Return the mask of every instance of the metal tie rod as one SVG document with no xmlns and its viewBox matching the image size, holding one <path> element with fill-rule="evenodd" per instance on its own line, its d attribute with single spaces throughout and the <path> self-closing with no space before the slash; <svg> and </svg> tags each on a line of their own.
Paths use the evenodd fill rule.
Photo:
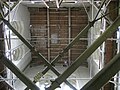
<svg viewBox="0 0 120 90">
<path fill-rule="evenodd" d="M 117 28 L 120 24 L 120 15 L 114 22 L 113 24 L 109 26 L 105 32 L 96 40 L 95 41 L 92 45 L 81 54 L 75 61 L 75 62 L 64 71 L 63 74 L 62 74 L 56 79 L 54 79 L 56 80 L 52 82 L 51 86 L 46 89 L 49 90 L 53 90 L 58 87 L 61 83 L 69 77 L 81 64 L 86 61 L 89 56 L 104 42 L 112 33 L 116 31 Z"/>
<path fill-rule="evenodd" d="M 18 5 L 20 1 L 19 0 L 10 8 L 10 12 L 11 11 Z M 4 16 L 4 17 L 8 16 L 9 12 L 9 10 Z M 1 19 L 0 21 L 0 25 L 2 23 Z"/>
<path fill-rule="evenodd" d="M 32 50 L 36 52 L 35 48 L 23 37 L 16 31 L 8 21 L 2 18 L 3 22 L 17 35 L 22 42 L 24 42 L 25 45 L 31 50 Z M 61 74 L 44 58 L 45 57 L 41 55 L 43 54 L 38 53 L 38 55 L 40 59 L 40 60 L 44 61 L 47 66 L 54 72 L 57 76 Z M 72 88 L 74 88 L 74 90 L 76 90 L 76 88 L 66 80 L 65 83 Z"/>
<path fill-rule="evenodd" d="M 10 8 L 10 12 L 18 5 L 20 4 L 21 0 L 19 0 Z M 9 10 L 4 16 L 6 17 L 9 13 Z"/>
</svg>

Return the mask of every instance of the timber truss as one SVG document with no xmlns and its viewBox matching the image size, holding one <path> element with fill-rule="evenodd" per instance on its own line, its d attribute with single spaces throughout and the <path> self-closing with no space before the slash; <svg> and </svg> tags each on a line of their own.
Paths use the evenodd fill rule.
<svg viewBox="0 0 120 90">
<path fill-rule="evenodd" d="M 60 84 L 64 82 L 71 88 L 74 90 L 78 90 L 75 87 L 66 80 L 83 62 L 100 46 L 108 37 L 112 35 L 112 33 L 116 31 L 116 30 L 120 24 L 120 16 L 113 22 L 111 24 L 102 35 L 91 44 L 91 46 L 84 51 L 75 61 L 75 62 L 68 67 L 62 74 L 54 67 L 54 64 L 60 59 L 61 59 L 64 54 L 78 41 L 79 41 L 79 38 L 83 36 L 90 28 L 94 26 L 95 22 L 104 17 L 107 18 L 105 14 L 103 12 L 103 16 L 99 18 L 97 18 L 97 17 L 106 1 L 107 0 L 104 0 L 101 5 L 94 19 L 88 23 L 88 24 L 66 47 L 53 59 L 51 63 L 39 52 L 39 54 L 36 50 L 35 47 L 30 44 L 25 38 L 21 36 L 9 22 L 9 21 L 4 18 L 9 14 L 9 10 L 6 14 L 3 14 L 3 9 L 1 9 L 0 18 L 1 23 L 3 23 L 8 26 L 17 37 L 32 51 L 36 52 L 37 56 L 38 54 L 39 59 L 43 61 L 47 67 L 42 71 L 42 76 L 50 69 L 59 77 L 57 78 L 51 83 L 50 87 L 46 88 L 46 90 L 53 90 L 58 87 L 60 87 Z M 83 90 L 98 90 L 113 76 L 120 70 L 120 64 L 119 66 L 120 60 L 119 61 L 120 55 L 120 53 L 118 53 L 118 54 L 114 56 L 112 60 L 100 71 L 97 75 L 84 86 L 80 89 Z M 5 65 L 7 67 L 27 86 L 28 87 L 24 90 L 30 90 L 28 89 L 35 90 L 39 90 L 39 88 L 34 84 L 42 77 L 38 75 L 41 73 L 38 73 L 35 77 L 33 82 L 26 77 L 10 60 L 3 55 L 3 53 L 0 53 L 0 59 Z M 16 5 L 17 5 L 21 2 L 19 1 L 18 0 L 11 8 L 10 6 L 10 11 L 12 11 Z M 1 2 L 2 4 L 8 8 L 9 8 L 9 5 L 6 3 L 2 1 Z M 62 0 L 60 0 L 59 4 L 63 3 L 62 2 Z M 112 73 L 110 74 L 109 74 L 111 71 L 112 69 Z M 100 80 L 101 78 L 102 80 L 102 81 Z"/>
</svg>

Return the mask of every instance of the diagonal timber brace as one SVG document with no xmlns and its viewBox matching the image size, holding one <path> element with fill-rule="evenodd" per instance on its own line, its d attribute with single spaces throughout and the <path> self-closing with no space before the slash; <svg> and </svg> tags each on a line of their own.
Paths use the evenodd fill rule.
<svg viewBox="0 0 120 90">
<path fill-rule="evenodd" d="M 98 19 L 93 22 L 91 22 L 78 34 L 71 43 L 67 46 L 66 47 L 60 54 L 59 52 L 59 56 L 58 54 L 55 59 L 51 62 L 51 66 L 52 64 L 54 67 L 55 62 L 57 62 L 60 58 L 61 60 L 61 58 L 64 54 L 65 53 L 78 41 L 80 37 L 86 33 L 93 25 L 95 22 L 102 18 L 102 17 Z M 51 68 L 47 67 L 43 70 L 45 71 L 42 71 L 42 73 L 43 75 L 47 73 L 46 72 Z M 35 80 L 34 82 L 36 83 Z"/>
<path fill-rule="evenodd" d="M 75 37 L 73 41 L 69 42 L 71 43 L 67 45 L 65 49 L 63 49 L 63 50 L 60 54 L 59 52 L 59 56 L 58 54 L 55 58 L 51 63 L 51 65 L 55 66 L 54 65 L 56 61 L 57 62 L 60 58 L 61 60 L 61 58 L 64 54 L 65 53 L 78 41 L 79 41 L 80 37 L 84 35 L 86 33 L 87 33 L 88 30 L 93 26 L 95 22 L 90 22 L 79 34 Z M 46 67 L 42 73 L 44 75 L 49 69 L 49 67 Z"/>
<path fill-rule="evenodd" d="M 37 53 L 34 47 L 23 37 L 16 31 L 8 21 L 2 18 L 3 22 L 17 35 L 22 42 L 24 42 L 25 45 L 31 50 L 35 51 Z M 47 66 L 54 72 L 57 76 L 61 74 L 47 61 L 42 55 L 43 54 L 38 53 L 38 58 L 39 56 L 40 60 L 44 61 Z M 77 89 L 72 85 L 66 80 L 65 79 L 65 83 L 69 86 L 75 90 Z"/>
<path fill-rule="evenodd" d="M 34 47 L 30 47 L 33 48 L 34 51 Z M 61 58 L 61 55 L 64 56 L 61 54 L 60 56 Z M 49 61 L 48 64 L 50 64 Z M 66 50 L 65 52 L 67 52 Z M 90 27 L 91 27 L 91 26 L 90 25 Z M 24 40 L 23 39 L 23 41 L 24 41 Z M 68 48 L 68 50 L 69 50 L 69 49 Z M 49 68 L 48 67 L 48 69 L 49 69 Z"/>
<path fill-rule="evenodd" d="M 14 27 L 12 27 L 12 25 L 6 20 L 2 18 L 3 22 L 11 29 L 13 33 L 15 33 L 22 42 L 31 50 L 35 49 L 34 48 L 29 42 L 16 31 Z"/>
<path fill-rule="evenodd" d="M 26 85 L 33 90 L 39 90 L 39 88 L 29 79 L 14 65 L 11 61 L 4 56 L 5 55 L 0 54 L 0 61 L 8 67 L 20 80 Z"/>
<path fill-rule="evenodd" d="M 98 90 L 110 80 L 120 69 L 120 51 L 118 54 L 113 57 L 113 59 L 111 59 L 109 63 L 100 71 L 94 76 L 92 80 L 89 81 L 86 85 L 81 88 L 81 90 Z"/>
<path fill-rule="evenodd" d="M 56 80 L 52 82 L 51 86 L 46 89 L 48 90 L 54 90 L 56 88 L 65 80 L 80 66 L 84 61 L 86 61 L 89 56 L 103 43 L 112 33 L 116 31 L 117 27 L 120 25 L 119 21 L 120 23 L 120 15 L 114 22 L 114 23 L 107 28 L 107 29 L 95 42 L 87 49 L 75 60 L 75 62 L 64 71 L 63 74 L 62 74 L 56 79 L 54 79 Z"/>
<path fill-rule="evenodd" d="M 39 56 L 40 60 L 44 61 L 45 63 L 48 67 L 49 68 L 58 76 L 60 75 L 60 72 L 55 69 L 45 58 L 40 54 L 42 53 L 38 53 L 38 58 Z M 64 82 L 71 88 L 75 90 L 78 90 L 66 80 Z M 25 90 L 29 90 L 27 87 Z M 35 83 L 36 83 L 36 81 L 32 81 Z"/>
<path fill-rule="evenodd" d="M 59 0 L 59 6 L 62 4 L 63 0 Z"/>
<path fill-rule="evenodd" d="M 104 0 L 99 9 L 93 21 L 88 23 L 88 25 L 75 37 L 74 40 L 71 41 L 70 44 L 67 45 L 63 50 L 64 51 L 60 51 L 62 52 L 58 54 L 60 55 L 58 55 L 52 60 L 51 64 L 54 65 L 56 61 L 57 62 L 60 58 L 61 59 L 65 52 L 66 53 L 78 40 L 79 42 L 80 37 L 87 33 L 89 29 L 93 26 L 94 26 L 94 23 L 100 19 L 103 17 L 101 17 L 97 19 L 96 19 L 101 10 L 101 9 L 105 3 L 107 1 L 105 0 Z M 49 69 L 47 66 L 42 73 L 44 75 Z M 61 1 L 62 1 L 63 0 L 61 0 Z"/>
</svg>

